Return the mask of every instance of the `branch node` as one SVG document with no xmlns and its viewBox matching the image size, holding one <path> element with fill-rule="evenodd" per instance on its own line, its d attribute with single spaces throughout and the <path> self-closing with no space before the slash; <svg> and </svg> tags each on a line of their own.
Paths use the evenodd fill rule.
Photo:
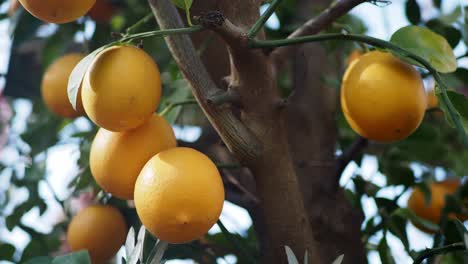
<svg viewBox="0 0 468 264">
<path fill-rule="evenodd" d="M 240 96 L 238 92 L 232 88 L 228 88 L 228 90 L 217 93 L 213 95 L 206 99 L 208 104 L 219 106 L 220 105 L 226 104 L 230 104 L 238 106 L 242 105 L 241 104 Z"/>
<path fill-rule="evenodd" d="M 224 24 L 225 20 L 225 18 L 223 14 L 219 11 L 211 11 L 209 12 L 203 13 L 199 16 L 194 17 L 195 21 L 200 24 L 204 27 L 212 30 L 216 28 L 220 27 Z"/>
</svg>

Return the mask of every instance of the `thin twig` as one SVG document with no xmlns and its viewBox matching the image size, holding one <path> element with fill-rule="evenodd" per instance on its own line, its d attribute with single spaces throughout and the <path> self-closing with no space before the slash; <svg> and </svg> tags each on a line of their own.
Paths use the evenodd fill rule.
<svg viewBox="0 0 468 264">
<path fill-rule="evenodd" d="M 160 116 L 164 116 L 166 115 L 176 107 L 179 106 L 195 104 L 197 104 L 197 101 L 194 99 L 189 99 L 187 100 L 178 102 L 169 104 L 169 105 L 162 110 L 159 114 Z"/>
<path fill-rule="evenodd" d="M 425 259 L 432 257 L 436 255 L 440 255 L 446 253 L 465 250 L 466 248 L 463 242 L 460 242 L 456 243 L 441 247 L 437 248 L 429 249 L 424 251 L 414 260 L 413 264 L 418 264 L 422 263 Z"/>
<path fill-rule="evenodd" d="M 248 38 L 254 38 L 267 21 L 271 16 L 274 12 L 282 0 L 273 0 L 273 1 L 269 6 L 265 12 L 263 13 L 252 27 L 247 34 Z"/>
<path fill-rule="evenodd" d="M 127 35 L 131 35 L 130 34 L 141 26 L 147 23 L 153 18 L 153 14 L 151 12 L 131 26 L 127 28 L 126 33 Z"/>
<path fill-rule="evenodd" d="M 351 160 L 353 160 L 368 144 L 368 140 L 360 136 L 359 135 L 356 139 L 337 159 L 335 178 L 335 182 L 338 183 L 340 178 L 343 171 Z"/>
<path fill-rule="evenodd" d="M 368 0 L 342 0 L 338 1 L 330 7 L 315 18 L 308 21 L 288 36 L 288 39 L 300 37 L 301 36 L 317 34 L 318 33 L 329 26 L 340 17 L 347 13 L 352 9 L 358 5 L 367 1 Z M 271 53 L 272 60 L 274 61 L 277 72 L 281 69 L 284 62 L 292 53 L 296 48 L 294 47 L 284 47 L 282 48 L 278 48 Z"/>
<path fill-rule="evenodd" d="M 228 241 L 248 260 L 248 262 L 253 264 L 258 263 L 256 262 L 254 257 L 250 254 L 242 244 L 234 235 L 230 233 L 226 227 L 224 225 L 221 220 L 218 220 L 217 224 Z"/>
</svg>

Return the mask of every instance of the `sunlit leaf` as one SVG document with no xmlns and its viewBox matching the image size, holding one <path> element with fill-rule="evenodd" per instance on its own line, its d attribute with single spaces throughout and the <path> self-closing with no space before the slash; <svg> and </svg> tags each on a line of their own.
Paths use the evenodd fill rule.
<svg viewBox="0 0 468 264">
<path fill-rule="evenodd" d="M 426 60 L 436 70 L 443 73 L 454 72 L 457 68 L 457 61 L 452 49 L 446 39 L 430 30 L 426 28 L 415 26 L 408 26 L 400 29 L 393 34 L 390 41 L 398 46 L 415 54 Z M 409 63 L 418 64 L 410 59 L 406 59 Z"/>
</svg>

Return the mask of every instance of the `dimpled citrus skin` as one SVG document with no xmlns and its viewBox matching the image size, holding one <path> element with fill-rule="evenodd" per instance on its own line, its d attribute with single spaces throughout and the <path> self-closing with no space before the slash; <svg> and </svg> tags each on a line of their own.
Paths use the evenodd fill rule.
<svg viewBox="0 0 468 264">
<path fill-rule="evenodd" d="M 159 153 L 148 161 L 140 173 L 135 186 L 135 205 L 137 213 L 145 227 L 155 236 L 164 241 L 171 243 L 185 243 L 200 238 L 215 224 L 219 217 L 223 206 L 224 198 L 224 189 L 221 177 L 215 164 L 204 154 L 189 148 L 173 148 Z"/>
<path fill-rule="evenodd" d="M 439 223 L 441 217 L 442 211 L 445 205 L 445 196 L 454 194 L 459 187 L 461 183 L 457 180 L 445 180 L 447 181 L 437 182 L 430 184 L 431 198 L 429 204 L 426 204 L 424 193 L 418 188 L 415 188 L 411 194 L 407 204 L 409 209 L 410 209 L 418 216 L 431 222 L 435 224 Z M 429 230 L 416 224 L 414 225 L 426 233 L 434 233 L 434 230 Z M 457 215 L 458 218 L 463 221 L 468 219 L 468 215 Z M 453 219 L 455 216 L 453 213 L 448 216 Z"/>
<path fill-rule="evenodd" d="M 43 100 L 50 111 L 62 117 L 71 118 L 77 117 L 85 114 L 82 103 L 81 96 L 78 96 L 77 107 L 76 112 L 69 101 L 67 89 L 69 77 L 72 71 L 79 61 L 86 56 L 82 54 L 72 53 L 73 54 L 68 54 L 58 59 L 51 64 L 46 71 L 43 77 L 41 87 L 41 92 Z"/>
<path fill-rule="evenodd" d="M 72 251 L 78 251 L 87 249 L 91 258 L 93 264 L 99 264 L 104 263 L 113 257 L 124 243 L 126 237 L 127 229 L 124 217 L 116 208 L 110 206 L 94 205 L 84 209 L 74 216 L 68 228 L 67 235 L 67 241 Z"/>
<path fill-rule="evenodd" d="M 131 200 L 133 199 L 134 188 L 135 182 L 142 168 L 149 159 L 161 151 L 171 148 L 176 147 L 177 142 L 173 131 L 170 125 L 160 116 L 155 114 L 144 124 L 134 129 L 123 132 L 113 132 L 100 128 L 91 146 L 90 157 L 90 165 L 91 171 L 97 183 L 106 191 L 119 198 Z"/>
<path fill-rule="evenodd" d="M 139 48 L 132 46 L 113 46 L 99 53 L 90 66 L 84 78 L 82 86 L 82 97 L 84 108 L 89 118 L 99 126 L 111 131 L 119 132 L 131 129 L 143 124 L 148 119 L 149 119 L 159 105 L 161 94 L 161 86 L 160 73 L 156 64 L 148 54 Z"/>
<path fill-rule="evenodd" d="M 372 51 L 360 57 L 349 66 L 344 75 L 341 89 L 341 103 L 344 116 L 354 131 L 364 137 L 373 140 L 383 142 L 392 142 L 404 139 L 417 129 L 423 119 L 427 104 L 427 100 L 422 80 L 417 71 L 411 66 L 404 63 L 389 53 L 377 51 Z"/>
<path fill-rule="evenodd" d="M 34 16 L 44 21 L 52 23 L 56 23 L 60 24 L 74 21 L 86 14 L 91 8 L 95 4 L 95 0 L 30 0 L 19 0 L 23 7 Z"/>
</svg>

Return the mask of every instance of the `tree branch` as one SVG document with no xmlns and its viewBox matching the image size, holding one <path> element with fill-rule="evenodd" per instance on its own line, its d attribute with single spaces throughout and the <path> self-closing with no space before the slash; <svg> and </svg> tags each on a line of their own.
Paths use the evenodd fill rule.
<svg viewBox="0 0 468 264">
<path fill-rule="evenodd" d="M 223 92 L 214 83 L 197 54 L 192 42 L 188 36 L 179 36 L 166 36 L 166 41 L 180 69 L 191 86 L 193 93 L 206 115 L 230 150 L 244 163 L 253 161 L 258 158 L 261 146 L 257 139 L 253 135 L 240 121 L 232 112 L 229 108 L 223 108 L 208 104 L 206 99 L 216 94 Z M 169 0 L 148 0 L 148 1 L 159 24 L 162 29 L 183 27 L 183 23 L 176 9 Z"/>
<path fill-rule="evenodd" d="M 324 29 L 329 26 L 337 19 L 347 13 L 356 6 L 367 1 L 368 0 L 342 0 L 337 2 L 330 7 L 324 11 L 317 17 L 308 21 L 288 36 L 288 39 L 292 38 L 296 38 L 301 36 L 317 34 Z M 276 48 L 270 55 L 274 63 L 278 72 L 283 65 L 284 61 L 288 58 L 297 47 L 291 46 L 287 47 Z"/>
<path fill-rule="evenodd" d="M 336 168 L 335 181 L 337 185 L 343 171 L 351 160 L 353 160 L 355 156 L 359 154 L 368 144 L 368 140 L 360 136 L 359 136 L 338 158 L 337 161 Z"/>
<path fill-rule="evenodd" d="M 414 261 L 413 263 L 415 264 L 419 264 L 423 262 L 426 259 L 433 256 L 451 252 L 465 250 L 466 248 L 463 242 L 458 242 L 460 243 L 456 243 L 441 247 L 427 250 L 423 251 Z"/>
</svg>

